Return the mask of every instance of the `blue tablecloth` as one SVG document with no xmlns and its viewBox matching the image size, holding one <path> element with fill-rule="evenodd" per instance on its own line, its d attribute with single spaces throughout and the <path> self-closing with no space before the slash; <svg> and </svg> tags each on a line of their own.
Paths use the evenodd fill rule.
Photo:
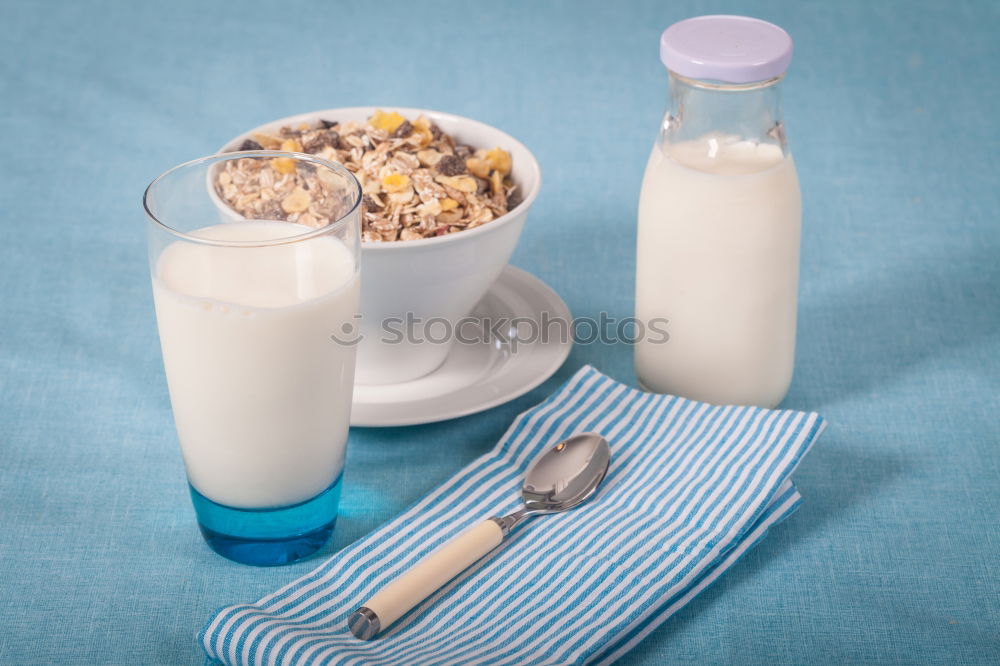
<svg viewBox="0 0 1000 666">
<path fill-rule="evenodd" d="M 311 109 L 370 104 L 436 107 L 484 120 L 513 133 L 536 152 L 546 180 L 513 261 L 555 287 L 577 316 L 632 312 L 636 202 L 641 172 L 665 102 L 665 77 L 657 57 L 657 35 L 669 22 L 722 9 L 757 15 L 784 25 L 797 41 L 786 89 L 786 116 L 805 196 L 798 368 L 786 407 L 822 412 L 831 427 L 796 475 L 804 507 L 727 575 L 626 657 L 622 663 L 997 663 L 1000 659 L 1000 221 L 998 217 L 1000 4 L 993 2 L 747 2 L 239 3 L 185 2 L 4 2 L 0 50 L 0 395 L 0 663 L 196 664 L 202 659 L 193 635 L 216 606 L 255 599 L 316 566 L 316 560 L 274 570 L 239 566 L 210 553 L 195 529 L 168 404 L 149 293 L 140 195 L 147 182 L 167 167 L 212 151 L 231 135 L 270 119 Z M 585 362 L 626 382 L 635 382 L 628 346 L 578 345 L 555 378 L 518 400 L 480 415 L 422 427 L 353 431 L 340 524 L 327 554 L 367 533 L 492 446 L 516 413 L 537 402 Z"/>
</svg>

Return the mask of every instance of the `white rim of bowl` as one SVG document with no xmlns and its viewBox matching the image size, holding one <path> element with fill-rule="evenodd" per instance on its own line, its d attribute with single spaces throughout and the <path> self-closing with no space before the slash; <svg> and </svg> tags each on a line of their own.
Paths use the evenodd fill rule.
<svg viewBox="0 0 1000 666">
<path fill-rule="evenodd" d="M 392 251 L 407 247 L 424 246 L 460 241 L 457 237 L 468 238 L 486 233 L 503 225 L 513 219 L 516 213 L 527 210 L 533 203 L 537 196 L 541 186 L 541 170 L 536 158 L 524 144 L 502 130 L 482 122 L 455 114 L 427 109 L 388 106 L 344 107 L 307 112 L 278 119 L 258 126 L 226 142 L 219 150 L 218 154 L 238 152 L 231 147 L 238 147 L 244 140 L 252 138 L 252 133 L 278 126 L 297 124 L 307 120 L 316 120 L 323 116 L 331 116 L 326 119 L 342 122 L 334 116 L 338 113 L 363 113 L 370 115 L 378 109 L 392 109 L 404 115 L 425 115 L 433 119 L 444 118 L 457 123 L 464 123 L 478 126 L 499 134 L 506 142 L 523 150 L 530 159 L 528 166 L 534 178 L 534 185 L 530 192 L 526 192 L 524 198 L 514 209 L 499 217 L 478 227 L 436 237 L 382 242 L 366 242 L 362 239 L 361 246 L 364 251 Z"/>
</svg>

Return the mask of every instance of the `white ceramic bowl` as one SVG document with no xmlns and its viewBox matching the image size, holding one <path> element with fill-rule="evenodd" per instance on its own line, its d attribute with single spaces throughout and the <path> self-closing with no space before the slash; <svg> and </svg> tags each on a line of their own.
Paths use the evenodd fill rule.
<svg viewBox="0 0 1000 666">
<path fill-rule="evenodd" d="M 394 107 L 378 107 L 398 112 L 411 120 L 422 113 L 460 142 L 479 148 L 501 147 L 512 154 L 512 176 L 524 199 L 510 213 L 473 229 L 432 238 L 362 245 L 361 272 L 362 294 L 362 339 L 358 351 L 356 382 L 363 384 L 388 384 L 412 380 L 434 371 L 447 357 L 453 336 L 441 341 L 487 292 L 508 261 L 516 245 L 529 210 L 541 187 L 541 173 L 537 161 L 526 147 L 506 133 L 475 120 L 431 110 Z M 311 112 L 279 119 L 248 131 L 223 145 L 221 152 L 235 150 L 254 133 L 323 120 L 363 122 L 374 113 L 377 107 L 352 107 Z M 420 323 L 406 327 L 407 318 Z M 412 330 L 413 336 L 392 332 Z"/>
</svg>

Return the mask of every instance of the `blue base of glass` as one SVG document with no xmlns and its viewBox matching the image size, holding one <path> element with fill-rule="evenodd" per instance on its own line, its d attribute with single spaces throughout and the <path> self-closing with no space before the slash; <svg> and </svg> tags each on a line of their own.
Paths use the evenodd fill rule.
<svg viewBox="0 0 1000 666">
<path fill-rule="evenodd" d="M 233 561 L 258 566 L 272 566 L 290 563 L 308 556 L 324 545 L 332 533 L 336 522 L 342 479 L 338 476 L 334 483 L 321 493 L 299 504 L 272 509 L 243 509 L 225 506 L 208 499 L 191 486 L 190 491 L 201 532 L 209 546 L 217 553 Z"/>
</svg>

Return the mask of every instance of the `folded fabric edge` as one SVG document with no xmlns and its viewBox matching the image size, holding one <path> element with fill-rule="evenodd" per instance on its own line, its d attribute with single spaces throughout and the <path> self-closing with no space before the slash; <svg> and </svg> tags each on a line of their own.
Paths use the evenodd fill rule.
<svg viewBox="0 0 1000 666">
<path fill-rule="evenodd" d="M 626 631 L 622 638 L 607 646 L 603 650 L 587 659 L 585 663 L 602 665 L 611 664 L 629 651 L 710 585 L 744 556 L 750 550 L 765 538 L 770 528 L 782 522 L 798 509 L 802 498 L 793 484 L 790 489 L 769 506 L 743 540 L 715 565 L 706 569 L 704 575 L 687 588 L 646 615 L 637 619 Z M 207 655 L 204 662 L 204 666 L 226 666 L 222 662 Z"/>
<path fill-rule="evenodd" d="M 716 563 L 706 569 L 702 576 L 681 592 L 637 618 L 625 631 L 622 637 L 585 659 L 584 663 L 603 666 L 614 662 L 629 651 L 710 585 L 735 564 L 748 552 L 765 538 L 770 528 L 782 522 L 798 509 L 803 501 L 794 484 L 788 482 L 791 487 L 774 500 L 761 515 L 754 526 L 735 547 Z"/>
</svg>

